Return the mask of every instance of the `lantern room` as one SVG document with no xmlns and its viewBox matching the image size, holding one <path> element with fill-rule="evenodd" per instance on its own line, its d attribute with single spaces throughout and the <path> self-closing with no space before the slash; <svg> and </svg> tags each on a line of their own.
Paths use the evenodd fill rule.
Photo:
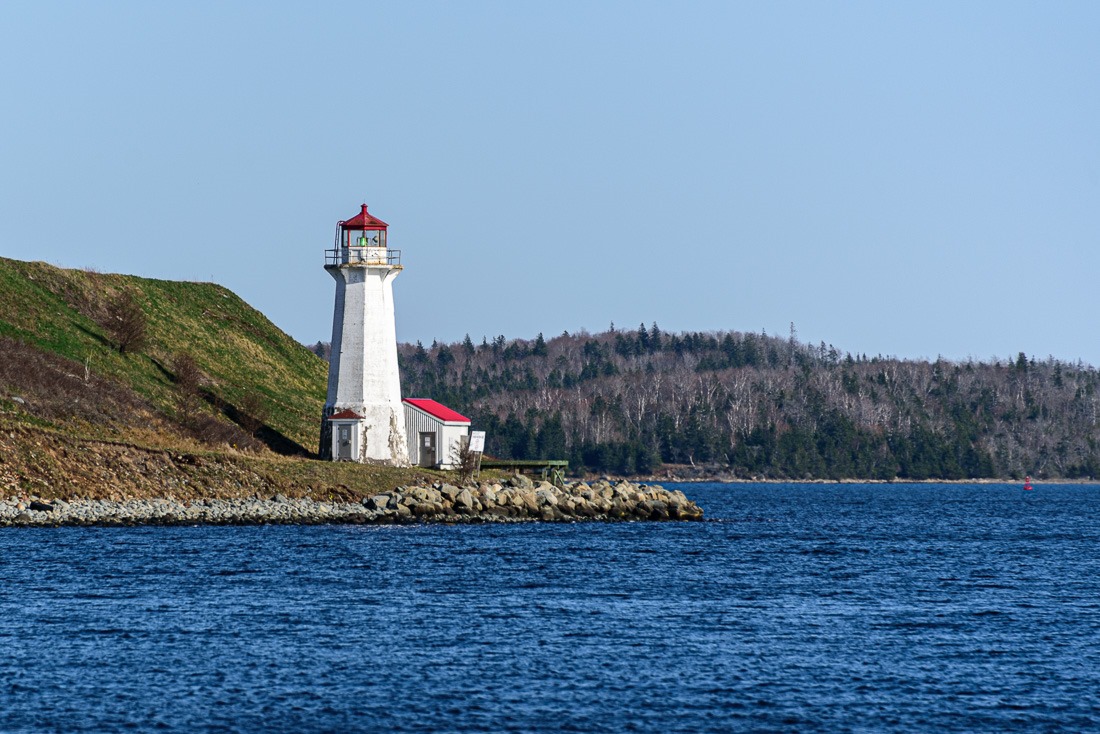
<svg viewBox="0 0 1100 734">
<path fill-rule="evenodd" d="M 348 220 L 338 222 L 337 226 L 334 249 L 327 252 L 327 264 L 335 265 L 348 264 L 383 265 L 400 265 L 400 251 L 389 250 L 387 246 L 387 236 L 388 224 L 369 213 L 367 204 L 362 204 L 360 213 Z"/>
</svg>

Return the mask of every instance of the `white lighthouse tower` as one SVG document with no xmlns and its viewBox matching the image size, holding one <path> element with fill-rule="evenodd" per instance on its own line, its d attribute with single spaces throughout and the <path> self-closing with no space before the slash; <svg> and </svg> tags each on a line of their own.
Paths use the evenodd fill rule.
<svg viewBox="0 0 1100 734">
<path fill-rule="evenodd" d="M 350 220 L 338 222 L 334 249 L 326 251 L 325 269 L 336 280 L 336 287 L 328 386 L 321 431 L 320 452 L 322 458 L 404 466 L 409 464 L 398 366 L 392 282 L 401 271 L 400 251 L 387 248 L 387 224 L 368 213 L 367 205 L 363 204 L 360 213 Z"/>
</svg>

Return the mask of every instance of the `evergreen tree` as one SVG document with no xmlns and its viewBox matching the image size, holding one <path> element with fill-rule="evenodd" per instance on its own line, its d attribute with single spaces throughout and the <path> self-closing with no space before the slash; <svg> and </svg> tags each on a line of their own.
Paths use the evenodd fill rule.
<svg viewBox="0 0 1100 734">
<path fill-rule="evenodd" d="M 537 336 L 533 347 L 531 353 L 534 356 L 546 356 L 548 353 L 547 345 L 542 333 L 540 331 Z"/>
<path fill-rule="evenodd" d="M 651 352 L 661 351 L 663 347 L 663 336 L 656 322 L 654 321 L 649 332 L 649 342 Z"/>
</svg>

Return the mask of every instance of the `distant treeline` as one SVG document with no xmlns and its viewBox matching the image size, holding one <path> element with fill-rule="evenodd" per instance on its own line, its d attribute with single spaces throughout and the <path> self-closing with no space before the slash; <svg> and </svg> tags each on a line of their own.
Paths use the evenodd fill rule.
<svg viewBox="0 0 1100 734">
<path fill-rule="evenodd" d="M 548 340 L 465 339 L 462 343 L 399 346 L 404 394 L 434 398 L 468 415 L 487 435 L 486 452 L 501 458 L 567 458 L 573 468 L 628 474 L 656 472 L 663 463 L 688 464 L 745 477 L 794 478 L 953 479 L 999 477 L 1087 478 L 1100 476 L 1100 375 L 1093 367 L 1019 355 L 1015 360 L 984 362 L 917 361 L 847 354 L 827 345 L 811 346 L 790 338 L 739 332 L 665 334 L 655 325 L 595 334 L 564 334 Z"/>
</svg>

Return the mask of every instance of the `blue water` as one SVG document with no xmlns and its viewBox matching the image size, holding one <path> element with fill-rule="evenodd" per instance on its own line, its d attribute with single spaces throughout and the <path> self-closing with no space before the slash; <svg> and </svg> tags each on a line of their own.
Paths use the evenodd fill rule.
<svg viewBox="0 0 1100 734">
<path fill-rule="evenodd" d="M 0 731 L 641 731 L 1084 731 L 1100 726 L 1100 486 L 1038 486 L 1032 493 L 1010 485 L 747 485 L 682 485 L 708 511 L 706 523 L 379 527 L 252 527 L 6 529 L 0 532 Z"/>
</svg>

